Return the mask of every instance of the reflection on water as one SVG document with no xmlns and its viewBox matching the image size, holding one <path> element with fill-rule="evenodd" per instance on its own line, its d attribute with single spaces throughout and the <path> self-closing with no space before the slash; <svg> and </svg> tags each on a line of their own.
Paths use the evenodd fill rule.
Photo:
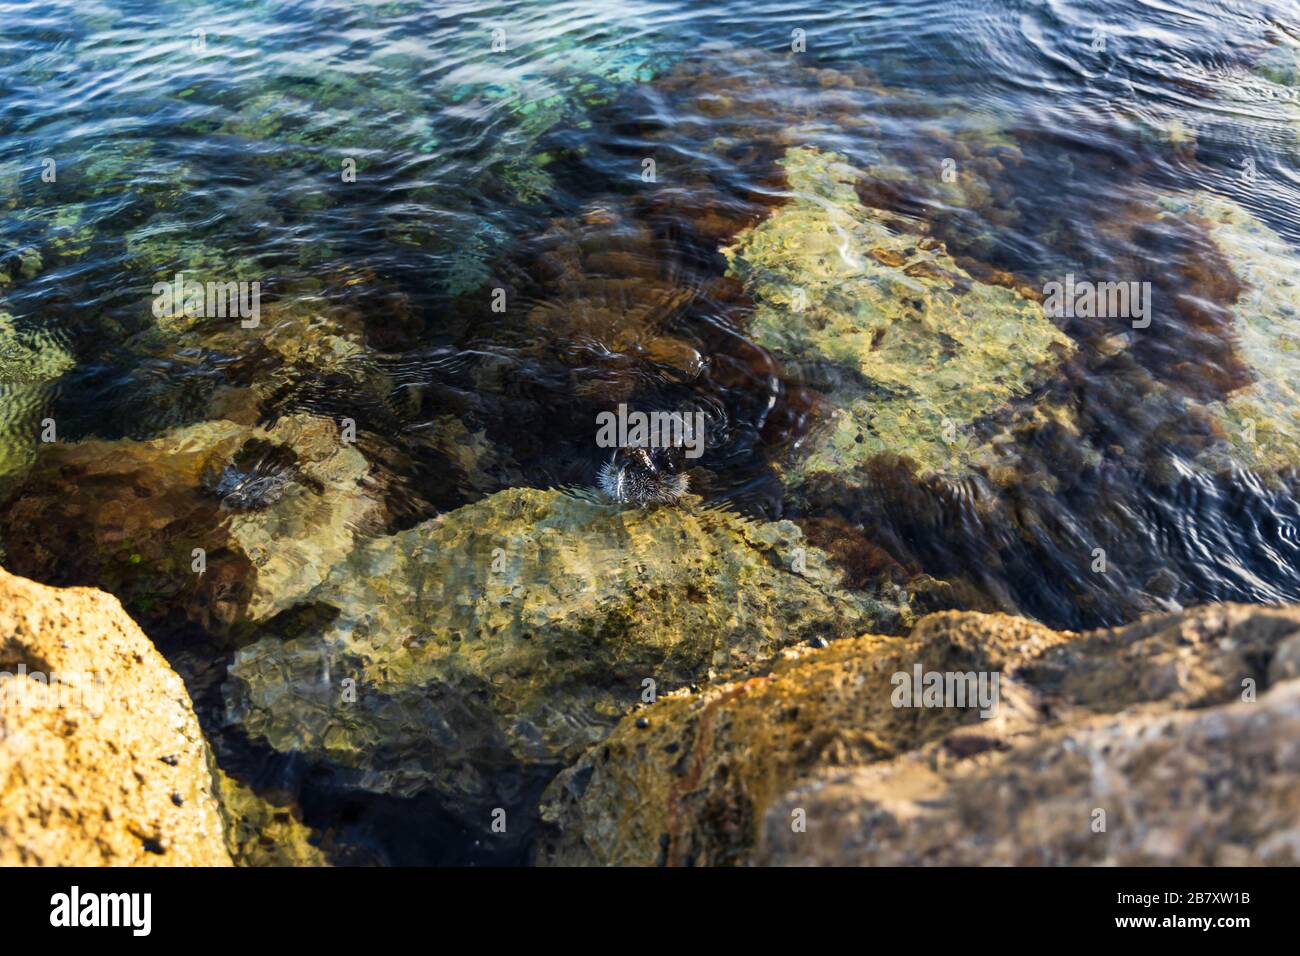
<svg viewBox="0 0 1300 956">
<path fill-rule="evenodd" d="M 0 485 L 6 566 L 52 583 L 92 583 L 119 593 L 183 670 L 209 723 L 220 720 L 223 665 L 196 635 L 246 642 L 245 617 L 286 612 L 360 540 L 403 530 L 509 487 L 567 487 L 589 496 L 608 454 L 595 445 L 596 415 L 617 406 L 705 413 L 709 442 L 689 481 L 710 507 L 796 522 L 859 590 L 906 586 L 917 608 L 1003 608 L 1070 629 L 1128 621 L 1144 611 L 1211 601 L 1300 601 L 1295 465 L 1300 464 L 1300 229 L 1300 22 L 1291 3 L 935 2 L 817 4 L 220 2 L 0 3 Z M 286 787 L 323 826 L 352 824 L 378 860 L 482 859 L 451 820 L 437 850 L 396 852 L 384 836 L 409 809 L 395 797 L 351 807 L 308 767 L 258 763 L 243 740 L 221 744 L 225 762 L 260 787 Z M 154 315 L 152 287 L 180 275 L 199 283 L 260 282 L 261 320 L 251 329 L 218 314 Z M 1149 291 L 1149 316 L 1087 308 L 1046 312 L 1043 289 L 1068 277 Z M 166 555 L 180 544 L 208 549 L 212 567 L 200 586 Z M 38 454 L 42 422 L 55 422 L 59 444 Z"/>
</svg>

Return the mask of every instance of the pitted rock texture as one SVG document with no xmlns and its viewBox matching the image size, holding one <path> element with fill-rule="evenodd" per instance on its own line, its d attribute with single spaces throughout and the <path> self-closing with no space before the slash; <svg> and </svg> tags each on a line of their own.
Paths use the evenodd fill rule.
<svg viewBox="0 0 1300 956">
<path fill-rule="evenodd" d="M 1300 610 L 1225 605 L 1148 618 L 1120 629 L 1071 634 L 1011 616 L 948 612 L 923 617 L 909 638 L 866 636 L 835 642 L 825 649 L 793 648 L 764 676 L 671 695 L 625 718 L 610 735 L 557 777 L 543 797 L 542 817 L 552 828 L 538 848 L 538 862 L 557 864 L 731 864 L 749 862 L 926 862 L 925 854 L 911 855 L 906 829 L 917 816 L 918 848 L 930 847 L 937 862 L 1105 862 L 1109 847 L 1141 844 L 1135 833 L 1160 831 L 1163 808 L 1179 810 L 1186 838 L 1149 859 L 1206 863 L 1213 834 L 1232 835 L 1262 862 L 1265 843 L 1285 844 L 1287 828 L 1300 825 L 1294 802 L 1280 796 L 1294 779 L 1294 746 L 1284 734 L 1296 718 L 1286 695 L 1272 703 L 1236 704 L 1252 688 L 1257 694 L 1300 673 Z M 987 720 L 973 706 L 897 707 L 898 675 L 929 672 L 998 675 L 998 704 Z M 1134 799 L 1111 805 L 1111 825 L 1129 828 L 1109 844 L 1086 842 L 1096 795 L 1079 775 L 1090 769 L 1096 781 L 1134 779 Z M 1242 787 L 1233 796 L 1262 824 L 1248 824 L 1244 813 L 1218 830 L 1213 822 L 1229 811 L 1217 783 L 1196 776 L 1215 766 Z M 1034 815 L 1061 811 L 1051 795 L 1058 790 L 1077 812 L 1033 850 Z M 1214 726 L 1256 728 L 1267 737 L 1212 752 Z M 854 822 L 830 820 L 864 779 L 874 781 Z M 977 799 L 990 800 L 998 782 L 1006 784 L 1000 806 L 962 815 Z M 1144 758 L 1159 761 L 1161 773 L 1138 785 Z M 979 861 L 979 849 L 1001 838 L 1009 845 Z M 1078 728 L 1082 761 L 1064 743 Z M 1164 753 L 1186 735 L 1187 756 Z M 793 832 L 794 810 L 803 810 L 805 831 Z M 847 836 L 859 825 L 871 831 L 856 843 Z M 1155 727 L 1169 739 L 1148 748 Z M 962 850 L 934 849 L 947 837 Z M 1118 859 L 1139 859 L 1140 853 L 1114 850 Z M 754 852 L 765 833 L 768 850 Z"/>
<path fill-rule="evenodd" d="M 183 683 L 113 597 L 89 588 L 48 588 L 0 570 L 0 865 L 187 865 L 230 866 L 210 776 L 208 750 Z"/>
</svg>

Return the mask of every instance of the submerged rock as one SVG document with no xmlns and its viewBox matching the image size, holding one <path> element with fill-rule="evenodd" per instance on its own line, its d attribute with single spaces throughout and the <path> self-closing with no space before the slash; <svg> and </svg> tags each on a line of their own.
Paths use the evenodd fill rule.
<svg viewBox="0 0 1300 956">
<path fill-rule="evenodd" d="M 75 365 L 73 358 L 54 337 L 41 331 L 21 331 L 10 314 L 0 310 L 0 493 L 32 462 L 40 439 L 41 419 L 51 394 L 51 384 Z"/>
<path fill-rule="evenodd" d="M 515 807 L 559 767 L 598 740 L 639 700 L 714 676 L 744 673 L 790 642 L 843 635 L 865 627 L 905 627 L 908 608 L 840 590 L 821 553 L 805 545 L 797 528 L 788 522 L 756 525 L 729 513 L 691 506 L 627 510 L 550 491 L 506 490 L 396 535 L 367 542 L 339 564 L 299 610 L 267 625 L 268 636 L 236 653 L 226 690 L 228 721 L 275 749 L 329 765 L 357 788 L 400 797 L 433 791 L 466 824 L 487 827 L 490 807 Z"/>
<path fill-rule="evenodd" d="M 214 775 L 225 831 L 226 844 L 235 863 L 240 866 L 330 866 L 326 853 L 320 847 L 320 836 L 302 822 L 300 810 L 293 806 L 278 806 L 219 769 Z"/>
<path fill-rule="evenodd" d="M 1290 742 L 1297 717 L 1293 682 L 1252 704 L 1236 704 L 1246 687 L 1262 690 L 1296 675 L 1293 647 L 1300 638 L 1300 610 L 1227 605 L 1150 618 L 1117 630 L 1072 634 L 1010 616 L 947 612 L 924 617 L 908 639 L 867 636 L 787 652 L 767 675 L 668 697 L 622 721 L 609 737 L 557 777 L 545 794 L 541 815 L 554 829 L 540 845 L 539 862 L 555 864 L 655 864 L 937 862 L 1085 863 L 1106 861 L 1216 862 L 1215 833 L 1262 862 L 1300 821 L 1300 804 L 1274 798 L 1295 788 L 1296 757 Z M 923 673 L 998 675 L 996 703 L 981 720 L 981 705 L 901 706 L 899 675 L 911 676 Z M 1253 822 L 1226 809 L 1208 772 L 1243 782 L 1236 794 L 1257 810 Z M 1167 824 L 1182 834 L 1145 858 L 1135 849 Z M 1089 831 L 1095 807 L 1109 808 L 1109 838 Z M 1163 773 L 1148 775 L 1142 758 L 1157 759 Z M 1051 836 L 1035 855 L 1037 824 Z M 909 833 L 926 852 L 912 853 Z M 1249 731 L 1254 740 L 1228 744 Z"/>
<path fill-rule="evenodd" d="M 208 767 L 209 754 L 184 684 L 113 597 L 95 590 L 48 588 L 0 570 L 0 865 L 115 865 L 218 866 L 230 864 Z"/>
<path fill-rule="evenodd" d="M 7 546 L 11 567 L 33 577 L 57 583 L 93 584 L 121 597 L 135 613 L 150 621 L 172 616 L 222 634 L 237 623 L 261 620 L 291 605 L 321 581 L 331 565 L 349 552 L 358 534 L 373 533 L 382 523 L 383 506 L 367 480 L 370 468 L 358 450 L 343 441 L 337 423 L 303 413 L 284 417 L 268 429 L 222 420 L 177 429 L 153 441 L 97 440 L 43 446 L 37 463 L 0 513 L 0 535 Z"/>
<path fill-rule="evenodd" d="M 784 162 L 792 200 L 723 251 L 756 303 L 749 334 L 824 387 L 835 407 L 824 433 L 810 439 L 806 454 L 790 468 L 793 480 L 818 471 L 840 472 L 885 452 L 912 460 L 921 474 L 965 472 L 975 455 L 971 425 L 1030 392 L 1073 347 L 1045 316 L 1041 304 L 1020 292 L 974 279 L 949 256 L 939 240 L 899 228 L 900 216 L 864 205 L 858 197 L 864 176 L 836 155 L 802 147 L 788 150 Z"/>
<path fill-rule="evenodd" d="M 1234 464 L 1269 473 L 1300 466 L 1300 261 L 1286 240 L 1237 203 L 1214 194 L 1199 192 L 1162 197 L 1160 205 L 1165 215 L 1193 219 L 1204 224 L 1210 238 L 1229 265 L 1242 287 L 1231 306 L 1231 330 L 1236 354 L 1249 368 L 1253 382 L 1230 393 L 1224 400 L 1208 403 L 1226 439 L 1201 455 L 1201 462 L 1220 469 Z"/>
</svg>

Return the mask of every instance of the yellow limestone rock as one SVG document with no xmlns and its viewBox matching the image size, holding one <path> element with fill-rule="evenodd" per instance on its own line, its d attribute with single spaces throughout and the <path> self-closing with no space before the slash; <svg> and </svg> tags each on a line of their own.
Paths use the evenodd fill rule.
<svg viewBox="0 0 1300 956">
<path fill-rule="evenodd" d="M 116 598 L 91 588 L 48 588 L 0 570 L 0 865 L 230 865 L 220 818 L 212 790 L 208 751 L 183 682 L 124 611 Z"/>
</svg>

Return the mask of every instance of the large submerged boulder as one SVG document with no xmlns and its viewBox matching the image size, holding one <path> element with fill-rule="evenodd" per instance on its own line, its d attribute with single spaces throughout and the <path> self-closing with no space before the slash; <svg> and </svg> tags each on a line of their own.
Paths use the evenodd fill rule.
<svg viewBox="0 0 1300 956">
<path fill-rule="evenodd" d="M 905 628 L 910 613 L 898 595 L 879 600 L 843 590 L 820 552 L 808 546 L 790 522 L 755 524 L 728 512 L 692 506 L 629 510 L 552 491 L 513 488 L 395 535 L 361 544 L 299 608 L 268 624 L 264 638 L 236 653 L 226 690 L 228 720 L 254 739 L 333 768 L 348 784 L 371 792 L 400 796 L 434 792 L 457 817 L 484 826 L 488 808 L 509 807 L 604 735 L 635 703 L 711 677 L 745 674 L 791 643 L 844 636 L 866 628 Z"/>
<path fill-rule="evenodd" d="M 1201 455 L 1202 463 L 1222 470 L 1235 464 L 1269 474 L 1300 466 L 1300 328 L 1300 260 L 1285 239 L 1242 206 L 1231 200 L 1204 191 L 1160 197 L 1161 216 L 1189 219 L 1202 225 L 1241 285 L 1231 308 L 1233 345 L 1237 354 L 1248 368 L 1252 382 L 1209 405 L 1224 438 Z"/>
<path fill-rule="evenodd" d="M 972 425 L 1032 391 L 1073 347 L 1045 315 L 1042 304 L 1022 291 L 973 278 L 918 221 L 909 227 L 905 216 L 866 205 L 860 198 L 869 180 L 842 157 L 807 147 L 790 148 L 782 162 L 792 195 L 789 201 L 722 251 L 756 303 L 749 334 L 828 394 L 834 410 L 821 434 L 811 440 L 789 470 L 792 480 L 817 472 L 839 473 L 884 453 L 909 459 L 921 474 L 966 472 L 981 455 Z"/>
<path fill-rule="evenodd" d="M 208 752 L 184 684 L 113 597 L 91 589 L 59 589 L 42 586 L 0 570 L 0 865 L 230 865 L 213 791 Z"/>
<path fill-rule="evenodd" d="M 672 695 L 624 719 L 611 735 L 558 776 L 544 795 L 541 817 L 553 827 L 539 847 L 539 861 L 554 864 L 663 864 L 924 862 L 1025 863 L 1279 861 L 1300 820 L 1295 788 L 1296 661 L 1300 658 L 1300 610 L 1224 605 L 1153 617 L 1119 629 L 1072 635 L 1011 616 L 948 612 L 926 616 L 908 639 L 872 635 L 791 651 L 764 676 Z M 983 677 L 994 702 L 948 698 L 908 701 L 900 692 L 919 673 Z M 1106 810 L 1106 835 L 1091 831 L 1095 809 Z M 1219 837 L 1236 849 L 1215 850 Z"/>
</svg>

